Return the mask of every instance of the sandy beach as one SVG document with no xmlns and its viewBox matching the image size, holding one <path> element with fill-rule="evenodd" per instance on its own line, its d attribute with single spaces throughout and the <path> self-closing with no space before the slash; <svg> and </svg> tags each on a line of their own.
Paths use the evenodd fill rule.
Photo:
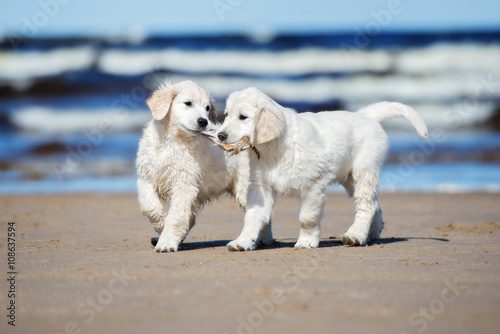
<svg viewBox="0 0 500 334">
<path fill-rule="evenodd" d="M 392 193 L 379 196 L 386 226 L 378 243 L 365 247 L 348 247 L 341 244 L 339 237 L 350 226 L 354 213 L 353 201 L 338 192 L 328 196 L 320 249 L 297 250 L 292 247 L 299 233 L 297 199 L 280 198 L 274 212 L 273 227 L 275 246 L 250 252 L 229 252 L 225 245 L 240 233 L 244 213 L 229 199 L 222 199 L 206 207 L 198 217 L 197 223 L 178 253 L 154 253 L 150 239 L 156 236 L 148 221 L 140 214 L 135 194 L 95 194 L 7 196 L 0 197 L 2 220 L 2 320 L 0 327 L 1 333 L 196 333 L 390 333 L 494 333 L 500 326 L 500 195 L 487 193 L 459 194 L 424 194 Z M 15 230 L 15 262 L 13 270 L 8 269 L 7 234 L 10 220 Z M 14 300 L 15 327 L 8 324 L 9 307 Z M 16 295 L 9 297 L 5 291 L 13 289 Z"/>
</svg>

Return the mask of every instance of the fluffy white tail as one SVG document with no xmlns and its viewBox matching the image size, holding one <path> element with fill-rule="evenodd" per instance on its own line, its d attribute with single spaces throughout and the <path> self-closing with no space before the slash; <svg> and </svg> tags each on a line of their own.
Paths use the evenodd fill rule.
<svg viewBox="0 0 500 334">
<path fill-rule="evenodd" d="M 428 139 L 428 133 L 426 124 L 416 111 L 412 107 L 396 102 L 389 102 L 385 101 L 370 105 L 358 111 L 358 112 L 366 117 L 378 122 L 382 121 L 389 118 L 402 117 L 409 121 L 410 124 L 415 128 L 419 135 L 424 138 Z"/>
</svg>

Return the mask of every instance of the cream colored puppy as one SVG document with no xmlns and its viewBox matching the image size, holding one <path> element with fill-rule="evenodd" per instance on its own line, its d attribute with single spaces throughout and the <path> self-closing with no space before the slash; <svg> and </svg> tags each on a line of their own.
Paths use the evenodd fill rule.
<svg viewBox="0 0 500 334">
<path fill-rule="evenodd" d="M 227 245 L 230 250 L 251 250 L 255 248 L 255 241 L 270 219 L 276 197 L 281 194 L 300 197 L 299 221 L 301 228 L 295 247 L 302 248 L 318 247 L 320 239 L 320 221 L 323 216 L 327 185 L 333 182 L 342 184 L 350 196 L 354 196 L 356 207 L 354 222 L 342 238 L 343 243 L 351 245 L 363 245 L 377 240 L 383 227 L 382 214 L 377 197 L 377 191 L 380 172 L 388 146 L 387 136 L 379 123 L 386 118 L 405 117 L 422 137 L 427 137 L 426 125 L 413 108 L 399 103 L 383 102 L 371 105 L 355 113 L 343 111 L 298 114 L 294 110 L 283 107 L 255 88 L 250 88 L 232 93 L 227 99 L 226 118 L 222 126 L 218 129 L 217 138 L 228 146 L 247 136 L 250 142 L 260 153 L 260 160 L 256 154 L 250 154 L 250 183 L 247 196 L 247 206 L 243 229 L 239 237 Z"/>
<path fill-rule="evenodd" d="M 147 124 L 140 142 L 136 162 L 139 179 L 137 183 L 139 204 L 143 214 L 147 216 L 155 229 L 160 235 L 155 248 L 156 252 L 168 252 L 177 251 L 179 246 L 195 223 L 195 217 L 206 203 L 224 193 L 230 193 L 241 207 L 246 207 L 246 194 L 249 182 L 249 165 L 247 152 L 234 156 L 228 157 L 207 138 L 199 133 L 211 129 L 216 119 L 216 112 L 213 101 L 207 91 L 192 81 L 183 81 L 174 85 L 166 83 L 156 90 L 147 102 L 154 119 Z M 266 235 L 264 242 L 273 236 Z"/>
</svg>

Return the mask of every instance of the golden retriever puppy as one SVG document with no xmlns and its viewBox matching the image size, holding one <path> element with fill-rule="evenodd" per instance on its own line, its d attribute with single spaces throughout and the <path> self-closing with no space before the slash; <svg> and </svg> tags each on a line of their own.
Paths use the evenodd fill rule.
<svg viewBox="0 0 500 334">
<path fill-rule="evenodd" d="M 195 223 L 195 217 L 206 203 L 225 193 L 231 194 L 242 208 L 246 207 L 246 196 L 249 180 L 249 165 L 247 152 L 232 156 L 227 156 L 208 139 L 200 133 L 214 127 L 216 112 L 213 101 L 208 92 L 193 81 L 183 81 L 173 85 L 168 82 L 159 87 L 147 101 L 154 119 L 148 123 L 139 144 L 136 163 L 139 178 L 137 183 L 139 204 L 142 212 L 147 216 L 159 236 L 155 249 L 158 252 L 175 252 Z M 270 234 L 266 239 L 272 238 Z"/>
<path fill-rule="evenodd" d="M 378 239 L 383 227 L 382 214 L 377 197 L 379 176 L 388 146 L 387 136 L 380 123 L 384 118 L 403 117 L 411 123 L 422 137 L 427 137 L 426 125 L 413 108 L 399 103 L 383 102 L 371 105 L 355 113 L 343 111 L 312 113 L 297 113 L 293 110 L 283 107 L 254 87 L 231 93 L 227 100 L 225 121 L 217 132 L 218 140 L 227 145 L 231 145 L 246 137 L 249 142 L 260 154 L 260 158 L 255 154 L 250 154 L 250 183 L 247 195 L 247 206 L 243 229 L 239 237 L 227 245 L 230 250 L 252 250 L 259 235 L 271 218 L 275 200 L 280 194 L 300 197 L 299 221 L 301 229 L 295 248 L 317 248 L 320 240 L 320 222 L 323 216 L 327 185 L 334 182 L 342 184 L 350 196 L 354 196 L 356 207 L 354 222 L 342 238 L 343 243 L 351 245 L 364 245 Z"/>
</svg>

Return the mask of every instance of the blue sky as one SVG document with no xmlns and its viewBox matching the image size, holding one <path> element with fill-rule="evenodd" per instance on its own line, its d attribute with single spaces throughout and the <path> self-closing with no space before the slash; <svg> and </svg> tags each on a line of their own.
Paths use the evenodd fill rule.
<svg viewBox="0 0 500 334">
<path fill-rule="evenodd" d="M 386 31 L 409 30 L 420 31 L 424 30 L 439 31 L 467 31 L 481 29 L 500 29 L 500 0 L 366 0 L 362 1 L 308 0 L 299 1 L 295 0 L 281 1 L 259 0 L 145 0 L 128 2 L 116 0 L 1 0 L 0 5 L 0 35 L 19 35 L 34 34 L 38 36 L 97 35 L 106 36 L 132 33 L 138 35 L 145 34 L 224 33 L 260 31 L 287 32 L 334 31 L 354 32 L 356 30 L 378 25 Z"/>
</svg>

